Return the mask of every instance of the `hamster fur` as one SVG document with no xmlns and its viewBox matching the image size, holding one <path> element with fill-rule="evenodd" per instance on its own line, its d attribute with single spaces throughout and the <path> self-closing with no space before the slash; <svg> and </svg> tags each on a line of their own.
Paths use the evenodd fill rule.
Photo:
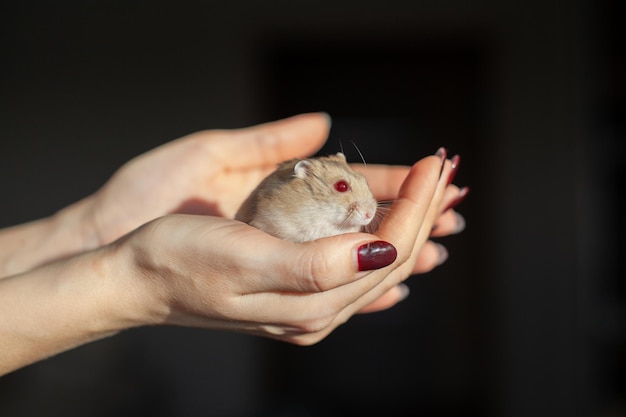
<svg viewBox="0 0 626 417">
<path fill-rule="evenodd" d="M 240 220 L 279 238 L 295 242 L 302 242 L 339 234 L 359 231 L 370 223 L 376 214 L 377 204 L 364 176 L 350 168 L 343 153 L 339 153 L 331 156 L 299 160 L 295 159 L 281 163 L 276 170 L 263 180 L 244 202 L 236 214 L 235 219 Z"/>
</svg>

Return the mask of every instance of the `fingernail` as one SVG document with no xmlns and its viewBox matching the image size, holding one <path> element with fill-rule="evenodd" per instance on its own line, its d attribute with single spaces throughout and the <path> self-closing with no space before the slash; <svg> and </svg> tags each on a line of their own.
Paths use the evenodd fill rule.
<svg viewBox="0 0 626 417">
<path fill-rule="evenodd" d="M 458 195 L 449 203 L 443 211 L 444 212 L 459 205 L 462 201 L 464 201 L 467 196 L 468 195 L 470 190 L 469 187 L 464 187 L 459 190 L 459 191 Z"/>
<path fill-rule="evenodd" d="M 436 151 L 435 155 L 439 157 L 441 161 L 441 168 L 439 176 L 440 179 L 445 166 L 445 162 L 447 155 L 447 151 L 445 147 L 441 147 Z"/>
<path fill-rule="evenodd" d="M 332 127 L 332 118 L 329 113 L 325 112 L 320 112 L 320 113 L 326 120 L 329 127 L 329 128 Z"/>
<path fill-rule="evenodd" d="M 397 249 L 391 244 L 384 241 L 375 241 L 363 245 L 359 247 L 357 252 L 358 268 L 359 271 L 365 271 L 379 269 L 389 265 L 394 262 L 397 256 Z"/>
<path fill-rule="evenodd" d="M 438 266 L 444 263 L 448 258 L 449 254 L 447 249 L 442 245 L 438 243 L 434 243 L 437 250 L 437 266 Z"/>
<path fill-rule="evenodd" d="M 460 163 L 460 157 L 457 153 L 451 160 L 451 170 L 449 175 L 447 185 L 451 184 L 458 171 L 458 170 Z"/>
<path fill-rule="evenodd" d="M 401 283 L 397 285 L 397 287 L 400 293 L 398 302 L 402 301 L 408 297 L 410 293 L 410 289 L 409 288 L 406 284 L 402 283 Z"/>
<path fill-rule="evenodd" d="M 461 214 L 455 212 L 455 225 L 452 231 L 452 234 L 456 234 L 460 233 L 464 230 L 466 226 L 466 222 L 464 218 Z"/>
</svg>

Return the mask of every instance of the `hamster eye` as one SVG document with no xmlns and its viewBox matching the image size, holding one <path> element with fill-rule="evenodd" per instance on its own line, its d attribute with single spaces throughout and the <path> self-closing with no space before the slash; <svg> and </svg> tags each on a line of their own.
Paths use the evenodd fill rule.
<svg viewBox="0 0 626 417">
<path fill-rule="evenodd" d="M 341 181 L 337 181 L 334 185 L 335 190 L 342 193 L 347 191 L 351 189 L 350 188 L 349 183 L 344 180 L 339 180 Z"/>
</svg>

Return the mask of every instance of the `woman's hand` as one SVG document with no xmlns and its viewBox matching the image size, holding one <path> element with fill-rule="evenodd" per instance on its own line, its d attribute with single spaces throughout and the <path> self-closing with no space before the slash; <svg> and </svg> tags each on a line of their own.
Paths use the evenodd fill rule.
<svg viewBox="0 0 626 417">
<path fill-rule="evenodd" d="M 298 344 L 315 344 L 351 316 L 394 288 L 411 274 L 422 269 L 416 262 L 439 211 L 446 189 L 446 180 L 439 178 L 443 161 L 441 157 L 427 157 L 412 167 L 399 192 L 399 196 L 376 235 L 359 233 L 340 235 L 301 244 L 281 240 L 240 222 L 209 216 L 168 216 L 149 223 L 115 244 L 118 259 L 126 259 L 133 277 L 138 278 L 140 292 L 151 324 L 172 324 L 231 330 L 266 336 Z M 367 251 L 368 245 L 381 240 L 392 243 L 377 252 L 378 258 Z M 366 271 L 362 270 L 381 267 L 393 261 L 388 267 Z M 444 175 L 450 170 L 448 162 Z"/>
<path fill-rule="evenodd" d="M 442 157 L 427 157 L 413 166 L 401 187 L 398 198 L 375 235 L 360 233 L 343 234 L 300 244 L 277 239 L 241 222 L 213 216 L 169 215 L 148 223 L 109 245 L 12 276 L 0 279 L 0 375 L 66 350 L 111 335 L 128 328 L 146 325 L 169 324 L 235 331 L 275 338 L 293 343 L 306 345 L 318 342 L 357 312 L 391 291 L 412 273 L 421 269 L 418 256 L 437 216 L 446 190 L 445 180 L 440 178 Z"/>
<path fill-rule="evenodd" d="M 149 324 L 172 324 L 231 330 L 272 337 L 298 344 L 315 344 L 356 313 L 388 308 L 406 295 L 402 282 L 411 274 L 429 271 L 443 260 L 441 246 L 428 241 L 429 236 L 442 236 L 460 231 L 464 222 L 451 208 L 466 196 L 468 191 L 449 184 L 456 160 L 446 161 L 443 154 L 422 159 L 412 167 L 369 166 L 363 169 L 377 198 L 396 200 L 375 235 L 355 232 L 300 244 L 280 240 L 250 226 L 220 216 L 231 217 L 243 199 L 279 161 L 313 153 L 326 139 L 328 124 L 324 115 L 310 114 L 242 130 L 203 132 L 175 141 L 139 157 L 122 167 L 99 192 L 49 218 L 0 231 L 0 323 L 0 374 L 128 328 Z M 92 243 L 82 233 L 85 221 L 92 226 Z M 161 216 L 168 213 L 200 213 L 205 216 L 182 214 Z"/>
<path fill-rule="evenodd" d="M 133 159 L 120 168 L 104 186 L 88 199 L 86 214 L 89 235 L 85 240 L 93 246 L 97 246 L 109 243 L 149 221 L 167 214 L 178 213 L 211 215 L 232 218 L 243 201 L 262 179 L 275 169 L 278 163 L 293 158 L 300 158 L 309 156 L 319 149 L 327 139 L 330 123 L 328 115 L 321 113 L 311 113 L 243 129 L 202 131 L 168 143 Z M 360 169 L 367 177 L 378 200 L 395 199 L 400 186 L 409 171 L 408 167 L 371 165 Z"/>
<path fill-rule="evenodd" d="M 450 162 L 450 170 L 442 174 L 442 178 L 447 178 L 445 192 L 437 210 L 437 216 L 430 233 L 430 237 L 443 237 L 462 232 L 465 227 L 465 219 L 453 209 L 465 199 L 469 192 L 469 188 L 465 187 L 460 189 L 451 183 L 459 169 L 460 157 L 455 155 Z M 378 201 L 392 201 L 399 197 L 400 188 L 410 171 L 410 167 L 398 166 L 389 166 L 368 164 L 367 166 L 355 165 L 354 168 L 365 175 L 372 190 Z M 415 266 L 412 273 L 417 274 L 427 273 L 447 260 L 448 254 L 447 250 L 442 244 L 427 240 L 422 246 L 415 261 Z M 391 288 L 384 294 L 376 300 L 360 309 L 359 313 L 365 313 L 374 312 L 390 308 L 408 296 L 409 288 L 402 283 Z"/>
<path fill-rule="evenodd" d="M 86 238 L 97 246 L 109 243 L 149 221 L 167 214 L 178 213 L 211 215 L 232 218 L 240 205 L 261 180 L 277 167 L 278 163 L 288 159 L 307 156 L 315 152 L 326 140 L 329 128 L 329 117 L 322 112 L 297 116 L 279 121 L 243 129 L 202 131 L 165 144 L 130 161 L 120 168 L 105 185 L 90 198 L 87 221 L 94 236 Z"/>
</svg>

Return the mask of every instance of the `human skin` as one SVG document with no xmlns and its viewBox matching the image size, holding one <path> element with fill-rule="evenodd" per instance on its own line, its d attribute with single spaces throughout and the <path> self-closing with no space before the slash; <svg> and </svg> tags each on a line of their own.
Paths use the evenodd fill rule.
<svg viewBox="0 0 626 417">
<path fill-rule="evenodd" d="M 412 167 L 392 167 L 369 165 L 361 168 L 378 200 L 396 200 L 376 234 L 352 233 L 299 244 L 283 241 L 231 218 L 245 197 L 280 161 L 314 153 L 326 140 L 330 120 L 323 114 L 309 114 L 239 130 L 198 132 L 145 153 L 121 167 L 99 191 L 50 217 L 0 231 L 0 375 L 71 348 L 112 335 L 129 328 L 148 325 L 179 325 L 242 332 L 304 345 L 317 343 L 357 312 L 369 312 L 389 308 L 406 296 L 406 287 L 399 284 L 411 274 L 427 272 L 442 261 L 441 246 L 428 241 L 429 236 L 442 236 L 459 231 L 460 216 L 452 210 L 442 210 L 460 194 L 457 186 L 446 184 L 453 165 L 440 156 L 425 157 Z M 391 264 L 360 271 L 359 248 L 376 241 L 389 242 L 398 255 Z"/>
</svg>

